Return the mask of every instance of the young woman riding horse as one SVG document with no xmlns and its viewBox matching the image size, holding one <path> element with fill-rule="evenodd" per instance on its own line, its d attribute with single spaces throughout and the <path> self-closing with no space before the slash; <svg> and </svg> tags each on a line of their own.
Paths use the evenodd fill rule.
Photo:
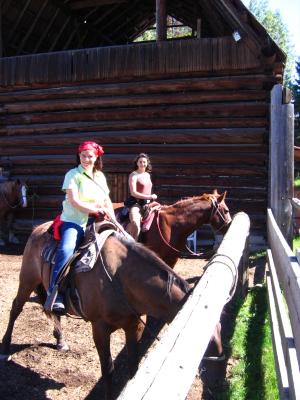
<svg viewBox="0 0 300 400">
<path fill-rule="evenodd" d="M 66 194 L 63 204 L 63 210 L 59 220 L 63 222 L 60 227 L 60 232 L 61 236 L 54 266 L 48 291 L 47 307 L 52 307 L 53 311 L 63 313 L 65 308 L 61 294 L 54 290 L 58 276 L 63 267 L 80 243 L 84 235 L 84 233 L 90 214 L 96 215 L 100 212 L 104 211 L 113 218 L 114 213 L 105 176 L 102 172 L 102 161 L 101 157 L 104 153 L 103 148 L 94 142 L 86 141 L 81 144 L 78 148 L 77 159 L 78 166 L 67 172 L 64 179 L 62 189 Z"/>
</svg>

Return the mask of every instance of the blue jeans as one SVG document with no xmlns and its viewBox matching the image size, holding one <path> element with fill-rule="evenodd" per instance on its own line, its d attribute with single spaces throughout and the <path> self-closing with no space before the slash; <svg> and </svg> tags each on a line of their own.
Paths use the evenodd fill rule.
<svg viewBox="0 0 300 400">
<path fill-rule="evenodd" d="M 56 259 L 51 278 L 51 280 L 48 291 L 51 293 L 56 283 L 57 278 L 59 274 L 63 267 L 74 252 L 78 247 L 84 235 L 84 229 L 80 226 L 74 223 L 68 222 L 63 222 L 60 228 L 61 238 L 56 255 Z"/>
</svg>

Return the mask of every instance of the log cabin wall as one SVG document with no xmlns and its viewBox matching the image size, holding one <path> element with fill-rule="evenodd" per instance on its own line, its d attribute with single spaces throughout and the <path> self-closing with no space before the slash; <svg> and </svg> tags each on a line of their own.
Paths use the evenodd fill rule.
<svg viewBox="0 0 300 400">
<path fill-rule="evenodd" d="M 242 210 L 250 214 L 253 233 L 264 233 L 266 224 L 268 165 L 268 138 L 270 91 L 276 80 L 271 71 L 242 43 L 235 43 L 231 37 L 214 39 L 194 39 L 80 50 L 0 59 L 0 167 L 9 169 L 12 176 L 28 181 L 31 196 L 30 207 L 19 211 L 16 225 L 18 229 L 29 233 L 33 225 L 52 218 L 60 211 L 63 195 L 60 188 L 66 171 L 75 165 L 75 155 L 78 144 L 85 140 L 94 140 L 104 146 L 104 171 L 110 184 L 112 201 L 123 201 L 127 194 L 127 178 L 132 168 L 133 157 L 140 152 L 149 153 L 152 162 L 155 191 L 162 203 L 170 203 L 186 196 L 198 195 L 216 188 L 220 191 L 228 190 L 227 202 L 232 213 Z"/>
</svg>

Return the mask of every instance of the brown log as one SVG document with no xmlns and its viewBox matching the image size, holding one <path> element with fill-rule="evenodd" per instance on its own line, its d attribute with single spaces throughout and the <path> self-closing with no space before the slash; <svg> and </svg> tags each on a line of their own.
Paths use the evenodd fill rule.
<svg viewBox="0 0 300 400">
<path fill-rule="evenodd" d="M 232 128 L 236 127 L 240 128 L 247 127 L 253 128 L 258 127 L 267 127 L 267 116 L 263 117 L 237 117 L 225 119 L 223 118 L 187 118 L 183 117 L 179 119 L 164 119 L 166 120 L 151 119 L 147 120 L 143 119 L 112 121 L 92 121 L 86 122 L 82 121 L 74 122 L 20 125 L 8 125 L 4 128 L 0 128 L 0 135 L 6 135 L 10 136 L 15 135 L 30 134 L 28 135 L 37 134 L 50 133 L 52 134 L 68 132 L 82 132 L 91 134 L 93 132 L 107 130 L 119 130 L 154 129 L 164 129 L 207 128 Z"/>
<path fill-rule="evenodd" d="M 65 86 L 49 87 L 32 89 L 31 86 L 25 90 L 10 90 L 6 88 L 2 91 L 0 90 L 0 104 L 5 103 L 31 101 L 56 100 L 63 98 L 102 97 L 103 96 L 122 96 L 131 94 L 160 93 L 173 93 L 202 90 L 208 91 L 231 90 L 260 90 L 265 89 L 269 90 L 270 86 L 276 83 L 275 77 L 262 75 L 249 75 L 201 78 L 180 78 L 148 81 L 115 83 L 102 83 L 104 84 L 95 83 L 76 86 L 76 83 L 71 86 L 63 85 Z"/>
<path fill-rule="evenodd" d="M 52 111 L 73 110 L 79 110 L 109 107 L 118 107 L 160 105 L 164 104 L 168 105 L 202 103 L 207 103 L 233 101 L 243 102 L 246 101 L 263 101 L 267 99 L 269 95 L 266 91 L 262 90 L 258 91 L 248 91 L 250 90 L 238 91 L 222 91 L 200 92 L 161 94 L 121 96 L 111 97 L 90 97 L 70 99 L 63 99 L 31 101 L 5 104 L 0 110 L 0 114 L 19 113 L 48 112 Z"/>
<path fill-rule="evenodd" d="M 172 144 L 204 144 L 223 145 L 235 144 L 260 145 L 264 143 L 264 138 L 267 132 L 264 128 L 233 128 L 231 129 L 175 129 L 153 130 L 119 131 L 110 131 L 94 132 L 89 135 L 90 139 L 103 144 L 110 144 L 114 145 L 123 144 L 129 144 L 133 145 L 137 143 L 150 144 L 158 143 L 159 146 L 161 143 Z M 31 135 L 21 136 L 0 136 L 1 154 L 5 154 L 5 149 L 9 146 L 18 147 L 14 150 L 20 149 L 21 146 L 46 146 L 49 150 L 49 154 L 53 148 L 57 152 L 57 146 L 68 147 L 72 145 L 76 146 L 82 141 L 82 137 L 75 133 L 46 135 L 41 134 L 36 136 Z M 37 151 L 43 151 L 39 147 Z M 10 148 L 8 154 L 12 154 Z"/>
<path fill-rule="evenodd" d="M 258 167 L 265 166 L 265 154 L 257 152 L 251 153 L 242 153 L 238 152 L 232 153 L 223 152 L 215 153 L 211 153 L 205 148 L 203 152 L 199 151 L 196 155 L 193 153 L 182 153 L 177 155 L 176 160 L 177 166 L 183 166 L 194 165 L 196 161 L 198 166 L 205 164 L 220 165 L 220 164 L 245 165 L 252 165 L 254 164 Z M 33 165 L 47 164 L 50 169 L 53 164 L 55 167 L 58 165 L 62 166 L 74 163 L 75 155 L 38 155 L 30 157 L 30 165 L 35 166 Z M 105 154 L 105 165 L 111 168 L 120 164 L 132 163 L 135 153 L 129 154 Z M 174 164 L 174 158 L 169 156 L 168 149 L 166 148 L 157 153 L 153 153 L 151 157 L 152 163 L 160 166 Z M 27 154 L 22 156 L 11 156 L 10 160 L 14 167 L 21 165 L 28 165 L 29 162 Z"/>
<path fill-rule="evenodd" d="M 155 168 L 163 174 L 184 174 L 188 175 L 193 174 L 198 174 L 200 180 L 201 175 L 210 175 L 221 176 L 225 175 L 232 176 L 252 176 L 254 180 L 257 177 L 265 177 L 267 172 L 267 166 L 256 166 L 255 164 L 249 165 L 232 165 L 224 164 L 218 165 L 200 164 L 196 163 L 187 165 L 174 166 L 174 164 L 162 165 L 155 163 Z M 63 177 L 67 170 L 75 166 L 72 164 L 59 166 L 42 163 L 30 164 L 26 164 L 12 165 L 10 169 L 12 176 L 19 175 L 28 175 L 32 174 L 37 175 L 55 175 Z M 104 160 L 104 173 L 107 174 L 109 173 L 116 174 L 120 173 L 125 174 L 132 169 L 132 160 L 129 161 L 123 165 L 110 165 Z"/>
<path fill-rule="evenodd" d="M 263 117 L 267 115 L 268 109 L 268 104 L 263 102 L 241 103 L 229 103 L 181 105 L 170 105 L 150 107 L 133 108 L 129 107 L 125 109 L 106 109 L 94 111 L 89 110 L 83 111 L 72 111 L 18 115 L 19 114 L 5 116 L 0 117 L 0 122 L 10 125 L 21 124 L 66 122 L 85 121 L 113 120 L 151 118 L 178 118 L 190 116 L 193 117 L 228 117 L 232 118 L 237 117 Z"/>
</svg>

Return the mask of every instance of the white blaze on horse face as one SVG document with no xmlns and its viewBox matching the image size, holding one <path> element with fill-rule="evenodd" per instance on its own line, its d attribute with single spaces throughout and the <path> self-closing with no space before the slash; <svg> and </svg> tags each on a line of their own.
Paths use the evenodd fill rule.
<svg viewBox="0 0 300 400">
<path fill-rule="evenodd" d="M 21 188 L 21 207 L 27 207 L 27 189 L 25 185 L 22 185 Z"/>
</svg>

